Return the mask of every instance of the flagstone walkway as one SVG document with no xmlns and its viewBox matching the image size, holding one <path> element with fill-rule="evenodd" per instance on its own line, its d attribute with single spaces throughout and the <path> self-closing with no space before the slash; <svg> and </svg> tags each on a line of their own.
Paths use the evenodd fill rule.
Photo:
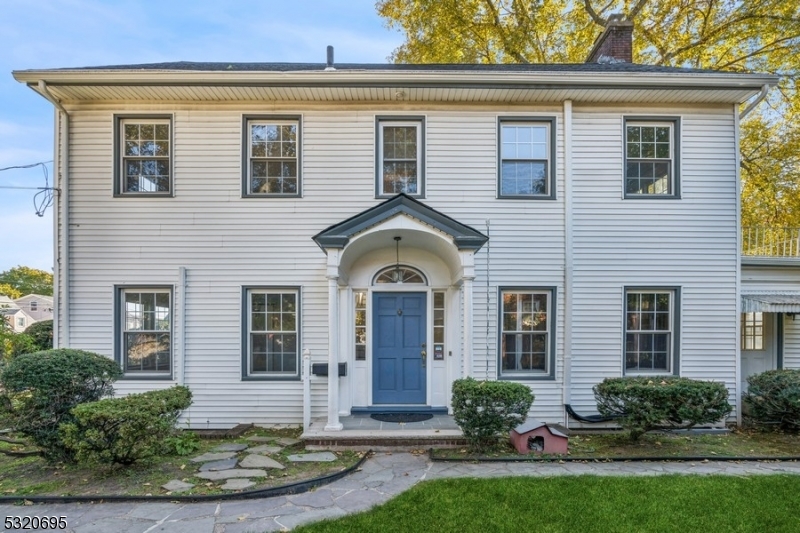
<svg viewBox="0 0 800 533">
<path fill-rule="evenodd" d="M 308 493 L 262 499 L 215 503 L 176 504 L 159 502 L 145 503 L 53 504 L 27 506 L 0 505 L 4 516 L 65 516 L 68 524 L 66 531 L 78 533 L 151 533 L 160 532 L 183 533 L 233 533 L 289 530 L 301 524 L 363 511 L 385 502 L 422 480 L 462 477 L 532 476 L 539 477 L 586 474 L 608 476 L 685 474 L 709 475 L 714 474 L 744 476 L 782 473 L 800 475 L 800 462 L 626 462 L 604 463 L 482 463 L 478 464 L 439 462 L 430 462 L 427 456 L 408 453 L 379 453 L 367 460 L 358 472 Z"/>
</svg>

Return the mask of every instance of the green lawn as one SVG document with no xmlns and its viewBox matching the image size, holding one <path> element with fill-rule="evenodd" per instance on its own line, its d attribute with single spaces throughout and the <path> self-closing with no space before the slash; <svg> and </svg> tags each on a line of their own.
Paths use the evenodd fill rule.
<svg viewBox="0 0 800 533">
<path fill-rule="evenodd" d="M 538 478 L 459 479 L 424 482 L 373 511 L 296 529 L 303 532 L 428 532 L 444 533 L 530 531 L 587 533 L 634 532 L 770 532 L 800 532 L 800 476 L 777 475 L 757 477 L 710 476 L 600 477 L 593 476 Z"/>
</svg>

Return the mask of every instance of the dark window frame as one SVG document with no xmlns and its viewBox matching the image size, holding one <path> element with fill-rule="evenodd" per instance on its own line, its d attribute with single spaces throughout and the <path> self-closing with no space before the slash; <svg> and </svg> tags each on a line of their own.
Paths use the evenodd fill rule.
<svg viewBox="0 0 800 533">
<path fill-rule="evenodd" d="M 175 302 L 174 295 L 176 286 L 168 284 L 138 284 L 134 285 L 114 285 L 114 359 L 123 371 L 122 380 L 147 380 L 170 381 L 174 379 L 175 367 L 175 351 L 174 347 L 175 333 Z M 166 291 L 170 294 L 170 331 L 170 370 L 166 372 L 125 372 L 125 327 L 123 322 L 124 304 L 124 293 L 129 292 Z"/>
<path fill-rule="evenodd" d="M 557 286 L 499 286 L 497 293 L 497 354 L 496 361 L 497 367 L 496 372 L 498 380 L 513 381 L 555 381 L 557 338 L 557 317 L 558 311 Z M 531 372 L 527 374 L 521 372 L 504 374 L 502 368 L 503 307 L 502 300 L 505 292 L 540 293 L 549 293 L 550 310 L 548 312 L 548 322 L 547 333 L 549 337 L 547 344 L 548 353 L 546 359 L 547 366 L 545 372 Z"/>
<path fill-rule="evenodd" d="M 557 117 L 553 116 L 499 116 L 497 122 L 497 167 L 496 198 L 506 200 L 557 200 L 557 194 L 556 189 L 557 181 L 556 177 L 557 157 L 556 141 L 557 137 Z M 549 146 L 548 157 L 547 181 L 549 190 L 548 194 L 542 195 L 529 194 L 525 195 L 510 195 L 502 193 L 502 166 L 503 162 L 502 151 L 502 129 L 504 124 L 546 124 L 549 130 L 548 141 Z"/>
<path fill-rule="evenodd" d="M 681 307 L 681 286 L 645 285 L 623 286 L 622 303 L 622 375 L 639 376 L 680 376 L 680 370 Z M 628 371 L 626 367 L 627 351 L 626 337 L 628 332 L 627 323 L 627 297 L 629 292 L 642 293 L 671 292 L 671 341 L 669 362 L 671 367 L 667 372 Z"/>
<path fill-rule="evenodd" d="M 426 194 L 426 116 L 422 115 L 375 115 L 375 198 L 382 199 L 395 197 L 398 193 L 382 193 L 383 161 L 382 155 L 383 125 L 395 122 L 415 123 L 418 130 L 418 145 L 417 178 L 418 192 L 414 194 L 404 193 L 408 196 L 419 199 L 424 199 Z"/>
<path fill-rule="evenodd" d="M 242 146 L 241 153 L 242 169 L 241 194 L 242 198 L 262 198 L 277 199 L 284 198 L 295 199 L 303 197 L 302 185 L 303 165 L 303 130 L 302 115 L 292 114 L 250 114 L 242 116 Z M 249 124 L 253 122 L 270 121 L 293 121 L 297 123 L 296 153 L 297 165 L 297 192 L 292 194 L 276 193 L 250 193 L 250 131 Z"/>
<path fill-rule="evenodd" d="M 153 198 L 171 198 L 175 196 L 175 184 L 174 169 L 175 149 L 174 114 L 113 114 L 113 121 L 113 197 L 118 198 L 124 197 Z M 169 191 L 164 192 L 124 191 L 123 181 L 124 175 L 123 169 L 124 157 L 122 146 L 123 122 L 130 121 L 137 121 L 146 122 L 150 120 L 168 121 L 170 132 L 169 140 L 170 144 L 169 163 Z"/>
<path fill-rule="evenodd" d="M 651 116 L 623 116 L 622 141 L 622 153 L 623 157 L 622 176 L 622 190 L 624 199 L 643 200 L 681 200 L 680 164 L 681 146 L 681 116 L 661 116 L 653 115 Z M 637 123 L 669 123 L 672 127 L 672 152 L 671 163 L 672 173 L 671 180 L 672 192 L 668 194 L 661 194 L 627 193 L 627 165 L 628 161 L 627 148 L 627 128 L 629 124 L 633 125 Z"/>
<path fill-rule="evenodd" d="M 302 287 L 286 285 L 249 285 L 242 286 L 241 295 L 241 381 L 300 381 L 302 377 Z M 249 296 L 252 291 L 262 291 L 268 293 L 295 292 L 296 296 L 296 321 L 297 371 L 296 375 L 260 373 L 250 373 L 250 348 L 249 344 L 250 326 L 250 301 Z"/>
</svg>

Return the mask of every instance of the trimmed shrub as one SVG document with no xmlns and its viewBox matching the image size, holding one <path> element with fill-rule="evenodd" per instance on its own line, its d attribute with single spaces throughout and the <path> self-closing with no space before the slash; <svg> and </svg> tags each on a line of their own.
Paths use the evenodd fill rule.
<svg viewBox="0 0 800 533">
<path fill-rule="evenodd" d="M 58 427 L 62 423 L 72 421 L 71 409 L 80 404 L 95 401 L 113 394 L 112 383 L 122 374 L 119 365 L 111 359 L 91 352 L 69 349 L 56 349 L 20 355 L 10 361 L 0 376 L 0 380 L 3 390 L 0 394 L 0 403 L 14 429 L 30 438 L 33 443 L 42 448 L 44 456 L 49 460 L 71 460 L 71 454 L 63 445 L 59 437 Z"/>
<path fill-rule="evenodd" d="M 531 389 L 527 385 L 505 381 L 477 381 L 472 378 L 454 380 L 453 387 L 452 403 L 455 421 L 461 429 L 472 450 L 479 452 L 496 446 L 500 438 L 507 438 L 510 431 L 525 421 L 534 399 Z"/>
<path fill-rule="evenodd" d="M 44 321 L 36 322 L 25 329 L 24 334 L 31 338 L 33 342 L 34 351 L 39 351 L 48 350 L 53 348 L 53 320 L 46 320 Z"/>
<path fill-rule="evenodd" d="M 726 416 L 732 408 L 728 401 L 728 391 L 723 383 L 696 380 L 679 377 L 624 377 L 606 379 L 593 388 L 600 414 L 604 416 L 617 416 L 619 425 L 629 431 L 632 440 L 636 440 L 645 432 L 656 429 L 667 429 L 690 428 L 696 425 L 718 422 Z"/>
<path fill-rule="evenodd" d="M 191 390 L 181 385 L 167 389 L 135 394 L 120 398 L 111 398 L 80 405 L 71 410 L 75 420 L 61 425 L 61 434 L 64 444 L 74 451 L 77 461 L 85 463 L 118 464 L 127 465 L 168 451 L 167 439 L 175 433 L 175 425 L 181 412 L 192 404 Z"/>
<path fill-rule="evenodd" d="M 749 410 L 749 415 L 757 424 L 766 425 L 776 425 L 783 429 L 795 431 L 800 430 L 800 370 L 772 370 L 751 376 L 747 379 L 748 383 L 748 392 L 744 394 L 743 399 Z"/>
</svg>

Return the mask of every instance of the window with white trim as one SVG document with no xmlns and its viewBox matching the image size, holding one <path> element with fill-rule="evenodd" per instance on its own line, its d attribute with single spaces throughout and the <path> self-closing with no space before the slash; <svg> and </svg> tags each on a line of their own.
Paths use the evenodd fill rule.
<svg viewBox="0 0 800 533">
<path fill-rule="evenodd" d="M 292 289 L 267 289 L 253 288 L 247 290 L 246 351 L 246 375 L 281 378 L 299 378 L 300 361 L 299 340 L 299 311 L 298 307 L 299 291 Z"/>
<path fill-rule="evenodd" d="M 757 351 L 764 350 L 764 321 L 762 312 L 747 312 L 742 314 L 742 323 L 741 327 L 742 345 L 743 350 Z"/>
<path fill-rule="evenodd" d="M 500 119 L 500 142 L 499 197 L 527 197 L 552 198 L 552 129 L 555 121 L 518 120 Z"/>
<path fill-rule="evenodd" d="M 121 364 L 125 374 L 134 375 L 171 375 L 172 365 L 172 290 L 168 288 L 125 288 L 120 290 L 121 336 L 120 341 Z"/>
<path fill-rule="evenodd" d="M 246 146 L 247 166 L 245 178 L 245 196 L 282 196 L 295 197 L 300 195 L 300 118 L 250 118 L 245 120 L 247 133 Z"/>
<path fill-rule="evenodd" d="M 424 123 L 422 118 L 383 118 L 377 119 L 377 196 L 392 196 L 399 193 L 404 193 L 411 196 L 424 197 Z"/>
<path fill-rule="evenodd" d="M 624 187 L 625 197 L 678 197 L 678 150 L 677 141 L 678 123 L 677 119 L 666 121 L 653 121 L 625 119 L 625 166 Z"/>
<path fill-rule="evenodd" d="M 552 323 L 551 306 L 552 291 L 506 289 L 501 291 L 500 376 L 504 377 L 525 376 L 550 373 Z"/>
<path fill-rule="evenodd" d="M 626 374 L 646 373 L 669 374 L 673 372 L 673 359 L 675 347 L 676 301 L 675 291 L 652 289 L 626 290 L 625 300 L 626 321 L 625 332 L 625 370 Z"/>
<path fill-rule="evenodd" d="M 170 195 L 172 188 L 171 181 L 172 153 L 171 118 L 118 118 L 119 149 L 117 181 L 114 191 L 118 194 L 153 194 Z"/>
</svg>

